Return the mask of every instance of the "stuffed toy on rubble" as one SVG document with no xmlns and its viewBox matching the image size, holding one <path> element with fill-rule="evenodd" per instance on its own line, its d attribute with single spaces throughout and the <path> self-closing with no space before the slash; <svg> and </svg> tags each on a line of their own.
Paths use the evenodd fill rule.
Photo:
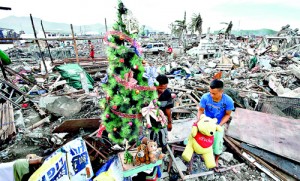
<svg viewBox="0 0 300 181">
<path fill-rule="evenodd" d="M 190 161 L 192 157 L 194 152 L 198 154 L 201 154 L 204 160 L 205 164 L 207 168 L 212 168 L 216 167 L 216 165 L 213 152 L 213 148 L 214 137 L 215 131 L 223 132 L 223 128 L 219 125 L 215 124 L 217 123 L 217 119 L 215 117 L 214 119 L 207 117 L 203 114 L 202 114 L 199 121 L 193 124 L 192 131 L 188 139 L 188 143 L 182 155 L 182 156 L 184 160 L 189 162 Z"/>
<path fill-rule="evenodd" d="M 157 147 L 157 143 L 154 141 L 146 139 L 148 138 L 143 138 L 142 140 L 142 144 L 148 145 L 147 146 L 148 153 L 149 157 L 149 161 L 152 163 L 156 163 L 158 160 L 162 160 L 165 156 L 166 155 L 162 153 L 162 149 Z"/>
<path fill-rule="evenodd" d="M 137 165 L 138 166 L 142 164 L 143 163 L 149 164 L 150 162 L 149 154 L 148 149 L 146 144 L 140 144 L 137 148 L 137 153 L 136 153 L 134 165 Z"/>
</svg>

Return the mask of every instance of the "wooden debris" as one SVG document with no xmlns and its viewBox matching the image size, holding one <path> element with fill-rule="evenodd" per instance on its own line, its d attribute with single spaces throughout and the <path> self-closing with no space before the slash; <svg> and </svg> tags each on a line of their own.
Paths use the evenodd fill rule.
<svg viewBox="0 0 300 181">
<path fill-rule="evenodd" d="M 84 119 L 78 119 L 70 120 L 66 120 L 60 125 L 53 130 L 53 133 L 76 133 L 76 132 L 78 133 L 81 128 L 84 130 L 95 130 L 99 128 L 100 124 L 100 118 L 89 118 L 91 119 L 86 118 Z"/>
</svg>

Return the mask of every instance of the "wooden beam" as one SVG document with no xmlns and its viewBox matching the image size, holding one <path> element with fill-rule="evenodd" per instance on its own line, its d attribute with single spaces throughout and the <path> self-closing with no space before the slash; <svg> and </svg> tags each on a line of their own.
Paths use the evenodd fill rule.
<svg viewBox="0 0 300 181">
<path fill-rule="evenodd" d="M 106 160 L 107 160 L 109 159 L 98 150 L 87 141 L 84 139 L 83 139 L 88 146 L 89 146 L 94 150 Z"/>
<path fill-rule="evenodd" d="M 36 39 L 36 42 L 38 46 L 40 54 L 42 58 L 42 62 L 43 62 L 46 73 L 47 75 L 48 73 L 47 66 L 46 66 L 43 54 L 42 53 L 40 45 L 38 41 Z M 37 36 L 33 20 L 32 16 L 30 13 L 30 17 L 33 30 L 35 38 L 37 38 Z"/>
<path fill-rule="evenodd" d="M 77 47 L 75 36 L 74 35 L 73 26 L 71 23 L 70 27 L 71 25 L 71 29 L 73 41 L 74 49 L 75 51 L 77 64 L 79 64 L 78 50 Z"/>
<path fill-rule="evenodd" d="M 52 63 L 53 63 L 53 59 L 54 60 L 52 56 L 51 55 L 51 54 L 48 42 L 46 41 L 48 40 L 45 40 L 49 55 Z M 46 35 L 43 24 L 42 19 L 41 21 L 41 25 L 43 33 L 45 38 L 47 38 Z"/>
</svg>

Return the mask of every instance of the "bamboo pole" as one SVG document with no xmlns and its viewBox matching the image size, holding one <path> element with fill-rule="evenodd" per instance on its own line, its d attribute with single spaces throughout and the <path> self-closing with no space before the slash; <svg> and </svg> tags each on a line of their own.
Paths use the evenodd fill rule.
<svg viewBox="0 0 300 181">
<path fill-rule="evenodd" d="M 53 58 L 52 58 L 50 50 L 49 45 L 47 40 L 45 40 L 49 55 L 52 63 L 53 63 Z M 45 38 L 47 38 L 46 35 L 43 24 L 42 19 L 41 21 L 41 25 L 43 33 Z"/>
<path fill-rule="evenodd" d="M 39 51 L 41 55 L 43 64 L 44 64 L 44 69 L 45 67 L 46 74 L 48 74 L 48 72 L 45 62 L 44 58 L 42 54 L 41 48 L 39 43 L 36 39 L 37 46 L 38 44 Z M 37 36 L 34 24 L 33 19 L 31 14 L 30 13 L 30 17 L 33 30 L 35 38 L 37 38 Z"/>
<path fill-rule="evenodd" d="M 73 41 L 75 43 L 73 43 L 76 56 L 76 60 L 79 65 L 79 62 L 78 51 L 75 37 L 74 35 L 73 26 L 71 23 L 70 27 L 71 26 L 72 35 Z"/>
</svg>

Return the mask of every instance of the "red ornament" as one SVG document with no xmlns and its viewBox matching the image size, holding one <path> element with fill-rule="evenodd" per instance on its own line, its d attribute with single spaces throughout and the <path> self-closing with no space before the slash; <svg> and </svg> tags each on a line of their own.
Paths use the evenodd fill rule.
<svg viewBox="0 0 300 181">
<path fill-rule="evenodd" d="M 136 65 L 132 68 L 137 69 L 138 69 L 138 65 Z"/>
<path fill-rule="evenodd" d="M 106 114 L 106 118 L 109 118 L 111 116 L 108 114 Z"/>
<path fill-rule="evenodd" d="M 119 61 L 119 62 L 124 63 L 124 59 L 122 57 Z"/>
<path fill-rule="evenodd" d="M 112 129 L 116 132 L 117 130 L 117 128 Z"/>
<path fill-rule="evenodd" d="M 106 100 L 109 100 L 110 98 L 111 97 L 107 95 L 106 98 Z"/>
<path fill-rule="evenodd" d="M 132 122 L 129 122 L 128 125 L 131 126 L 132 126 Z"/>
<path fill-rule="evenodd" d="M 118 108 L 116 107 L 118 106 L 114 105 L 113 104 L 112 109 L 116 110 Z"/>
</svg>

